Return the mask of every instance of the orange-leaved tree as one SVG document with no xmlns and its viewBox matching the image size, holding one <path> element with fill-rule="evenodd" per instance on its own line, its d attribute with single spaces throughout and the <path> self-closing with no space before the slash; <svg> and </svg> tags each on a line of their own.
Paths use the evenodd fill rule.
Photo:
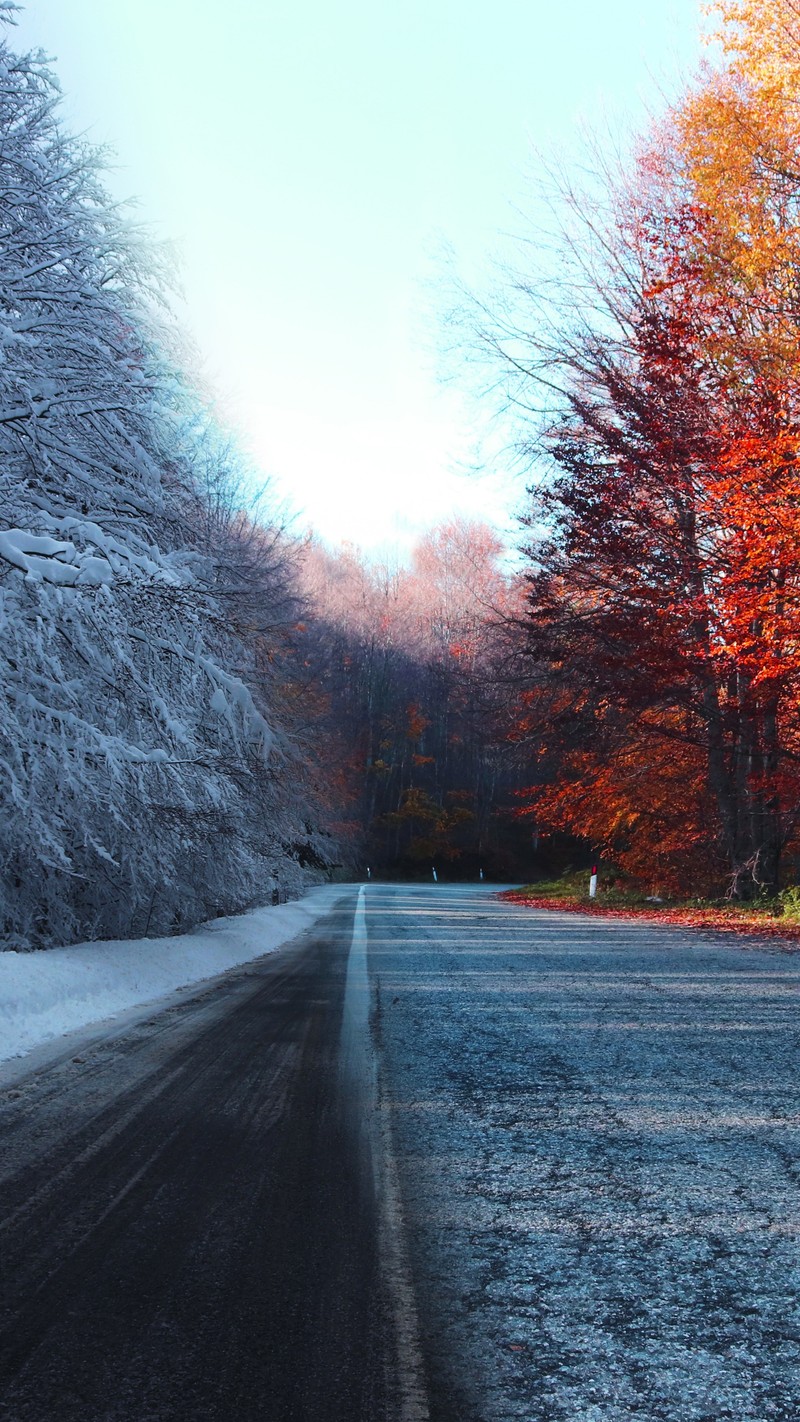
<svg viewBox="0 0 800 1422">
<path fill-rule="evenodd" d="M 800 269 L 794 153 L 798 151 L 794 106 L 777 90 L 783 55 L 756 64 L 743 42 L 748 20 L 739 6 L 731 58 L 721 72 L 704 77 L 640 148 L 629 174 L 612 183 L 604 222 L 585 206 L 583 246 L 567 232 L 561 305 L 548 326 L 496 335 L 495 348 L 508 348 L 528 406 L 536 403 L 536 386 L 547 390 L 549 403 L 531 448 L 552 460 L 553 472 L 537 486 L 530 522 L 530 603 L 522 631 L 530 669 L 517 734 L 526 739 L 536 766 L 528 802 L 540 821 L 572 830 L 625 861 L 667 881 L 715 880 L 723 866 L 736 895 L 778 887 L 781 856 L 794 837 L 800 798 L 798 763 L 800 668 L 800 353 L 796 272 Z"/>
</svg>

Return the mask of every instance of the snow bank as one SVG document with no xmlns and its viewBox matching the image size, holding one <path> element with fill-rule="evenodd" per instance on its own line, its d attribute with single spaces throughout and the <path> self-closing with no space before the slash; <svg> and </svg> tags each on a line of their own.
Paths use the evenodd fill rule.
<svg viewBox="0 0 800 1422">
<path fill-rule="evenodd" d="M 65 1033 L 97 1023 L 127 1009 L 150 1002 L 173 991 L 204 980 L 277 949 L 310 926 L 347 892 L 346 886 L 334 885 L 312 889 L 303 899 L 275 907 L 265 907 L 241 915 L 213 920 L 186 936 L 122 941 L 104 941 L 28 953 L 0 952 L 0 1062 L 20 1056 Z"/>
</svg>

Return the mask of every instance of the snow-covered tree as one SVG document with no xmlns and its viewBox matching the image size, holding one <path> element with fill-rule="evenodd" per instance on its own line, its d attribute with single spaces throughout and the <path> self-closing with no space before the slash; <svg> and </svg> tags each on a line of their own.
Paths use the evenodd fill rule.
<svg viewBox="0 0 800 1422">
<path fill-rule="evenodd" d="M 15 55 L 6 43 L 0 44 L 0 630 L 0 921 L 7 944 L 62 942 L 82 936 L 165 931 L 261 897 L 280 872 L 287 846 L 307 831 L 285 808 L 274 728 L 247 682 L 257 663 L 226 608 L 211 546 L 202 547 L 199 484 L 193 461 L 214 453 L 187 434 L 187 392 L 161 353 L 156 316 L 161 291 L 156 259 L 122 210 L 107 198 L 93 151 L 64 133 L 57 118 L 58 85 L 40 55 Z M 229 584 L 235 584 L 245 528 L 229 517 L 225 529 Z M 14 6 L 0 3 L 6 20 Z"/>
</svg>

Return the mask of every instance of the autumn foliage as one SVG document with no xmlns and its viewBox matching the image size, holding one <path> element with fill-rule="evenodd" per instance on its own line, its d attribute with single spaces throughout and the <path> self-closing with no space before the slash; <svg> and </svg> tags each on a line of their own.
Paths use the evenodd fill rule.
<svg viewBox="0 0 800 1422">
<path fill-rule="evenodd" d="M 797 853 L 800 794 L 800 366 L 800 8 L 787 0 L 714 6 L 724 43 L 725 62 L 702 76 L 640 146 L 627 171 L 604 175 L 604 204 L 583 202 L 564 182 L 563 270 L 557 297 L 544 299 L 534 278 L 516 285 L 528 303 L 528 319 L 495 333 L 493 346 L 510 360 L 517 400 L 541 412 L 537 433 L 527 441 L 536 458 L 529 526 L 529 600 L 518 630 L 524 663 L 514 735 L 528 753 L 531 770 L 524 808 L 543 829 L 569 831 L 656 886 L 728 889 L 737 898 L 777 889 Z"/>
</svg>

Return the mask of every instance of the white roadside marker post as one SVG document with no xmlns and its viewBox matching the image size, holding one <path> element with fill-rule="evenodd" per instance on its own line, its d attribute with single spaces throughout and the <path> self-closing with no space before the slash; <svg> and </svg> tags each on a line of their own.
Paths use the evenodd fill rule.
<svg viewBox="0 0 800 1422">
<path fill-rule="evenodd" d="M 434 883 L 438 882 L 438 874 L 434 866 L 432 869 L 432 875 Z"/>
<path fill-rule="evenodd" d="M 590 898 L 596 897 L 597 891 L 597 866 L 595 863 L 591 869 L 589 887 L 589 894 Z"/>
</svg>

